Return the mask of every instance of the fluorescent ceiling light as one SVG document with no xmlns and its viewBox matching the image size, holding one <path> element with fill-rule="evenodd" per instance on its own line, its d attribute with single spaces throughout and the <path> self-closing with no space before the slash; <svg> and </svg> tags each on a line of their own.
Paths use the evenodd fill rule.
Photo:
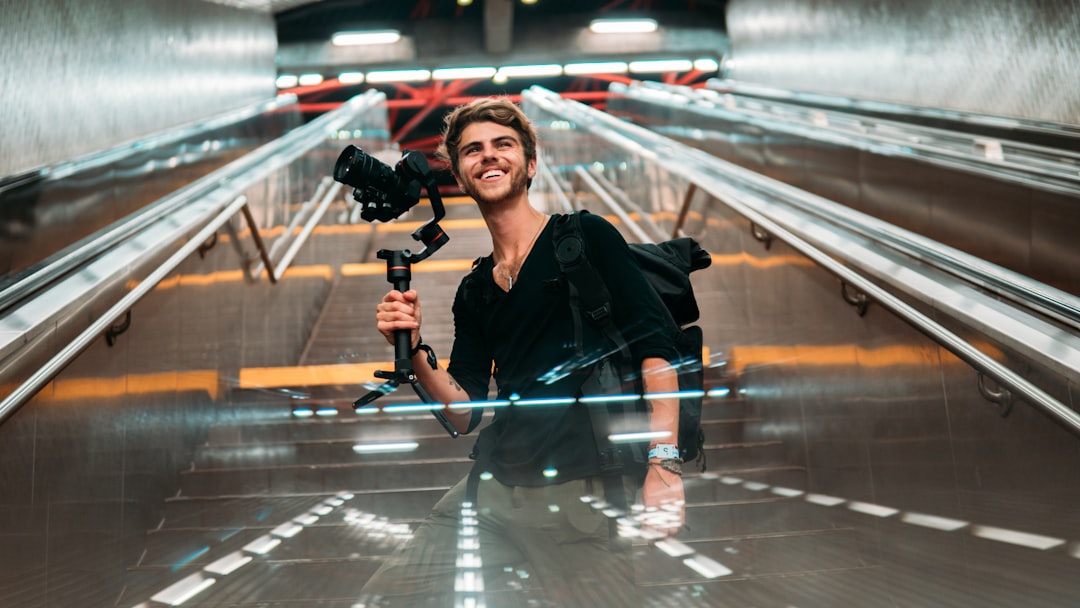
<svg viewBox="0 0 1080 608">
<path fill-rule="evenodd" d="M 355 84 L 364 82 L 364 74 L 360 72 L 344 72 L 338 75 L 339 84 Z"/>
<path fill-rule="evenodd" d="M 473 79 L 483 79 L 493 77 L 497 71 L 495 67 L 462 67 L 460 68 L 443 68 L 435 69 L 432 73 L 432 80 L 438 80 Z"/>
<path fill-rule="evenodd" d="M 333 34 L 331 41 L 333 45 L 338 46 L 368 45 L 377 44 L 391 44 L 397 42 L 401 39 L 401 33 L 395 30 L 375 30 L 373 31 L 344 31 Z"/>
<path fill-rule="evenodd" d="M 634 61 L 629 64 L 629 69 L 631 73 L 650 73 L 673 72 L 682 72 L 691 70 L 693 66 L 692 61 L 679 59 L 680 60 L 656 60 Z"/>
<path fill-rule="evenodd" d="M 575 63 L 564 65 L 564 73 L 568 75 L 602 74 L 625 73 L 629 70 L 627 62 L 615 62 Z"/>
<path fill-rule="evenodd" d="M 296 87 L 298 83 L 298 78 L 296 75 L 288 74 L 282 74 L 276 80 L 276 86 L 280 89 Z"/>
<path fill-rule="evenodd" d="M 533 77 L 543 77 L 558 76 L 562 74 L 562 66 L 555 64 L 542 64 L 538 65 L 530 65 L 504 66 L 499 68 L 497 75 L 506 78 Z"/>
<path fill-rule="evenodd" d="M 702 59 L 698 59 L 693 62 L 694 69 L 698 71 L 710 72 L 718 70 L 719 66 L 718 62 L 713 59 L 704 58 Z"/>
<path fill-rule="evenodd" d="M 590 22 L 589 30 L 595 33 L 646 33 L 655 32 L 658 26 L 656 21 L 652 19 L 597 19 Z"/>
<path fill-rule="evenodd" d="M 431 71 L 424 69 L 416 69 L 412 70 L 396 70 L 368 72 L 365 80 L 369 83 L 400 82 L 420 82 L 429 80 L 431 76 Z"/>
<path fill-rule="evenodd" d="M 298 81 L 301 86 L 312 86 L 320 84 L 323 82 L 323 76 L 320 74 L 304 74 L 299 77 Z"/>
</svg>

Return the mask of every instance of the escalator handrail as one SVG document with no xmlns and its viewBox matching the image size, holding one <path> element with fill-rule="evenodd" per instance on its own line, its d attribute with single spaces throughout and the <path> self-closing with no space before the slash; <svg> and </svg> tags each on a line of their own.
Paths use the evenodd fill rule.
<svg viewBox="0 0 1080 608">
<path fill-rule="evenodd" d="M 86 239 L 78 246 L 0 292 L 0 311 L 5 312 L 27 298 L 55 283 L 99 255 L 136 234 L 189 202 L 238 177 L 270 159 L 280 155 L 296 157 L 325 138 L 325 134 L 338 128 L 353 116 L 363 111 L 384 94 L 373 90 L 354 98 L 333 112 L 328 113 L 296 129 L 162 198 Z"/>
<path fill-rule="evenodd" d="M 752 83 L 719 78 L 706 80 L 706 87 L 712 90 L 762 98 L 833 107 L 839 109 L 878 113 L 900 117 L 911 116 L 946 121 L 960 125 L 1005 129 L 1036 135 L 1049 135 L 1078 141 L 1074 149 L 1080 148 L 1080 126 L 1054 122 L 992 115 L 972 112 L 915 106 L 898 103 L 859 99 L 801 91 L 793 91 Z"/>
<path fill-rule="evenodd" d="M 351 99 L 339 108 L 265 145 L 194 183 L 169 197 L 161 204 L 155 204 L 153 214 L 139 213 L 140 217 L 131 221 L 138 227 L 109 232 L 116 240 L 106 242 L 109 249 L 128 238 L 135 238 L 152 224 L 168 222 L 171 213 L 179 214 L 193 204 L 213 198 L 212 212 L 206 214 L 196 235 L 186 239 L 179 249 L 84 330 L 73 340 L 64 346 L 0 402 L 0 424 L 8 418 L 90 344 L 117 318 L 141 299 L 247 203 L 241 192 L 269 172 L 292 162 L 377 104 L 385 102 L 385 94 L 371 90 Z M 102 255 L 104 251 L 85 251 L 78 260 L 81 268 Z M 163 251 L 174 243 L 156 243 L 156 250 Z M 55 277 L 51 285 L 60 279 Z"/>
<path fill-rule="evenodd" d="M 535 86 L 523 92 L 524 99 L 551 113 L 571 121 L 611 143 L 662 165 L 670 172 L 681 176 L 712 193 L 726 205 L 800 252 L 827 270 L 861 291 L 976 369 L 981 371 L 1044 412 L 1075 434 L 1080 435 L 1080 414 L 1059 401 L 1040 388 L 998 362 L 967 341 L 871 280 L 842 262 L 844 252 L 838 249 L 828 252 L 813 241 L 806 232 L 759 211 L 754 204 L 754 195 L 748 195 L 715 174 L 727 176 L 751 172 L 607 114 L 575 102 L 563 99 L 553 92 Z M 1070 368 L 1072 374 L 1080 376 L 1080 366 Z M 888 281 L 888 271 L 881 274 Z"/>
<path fill-rule="evenodd" d="M 884 242 L 895 249 L 924 262 L 935 265 L 966 281 L 996 293 L 1016 303 L 1080 331 L 1080 298 L 1036 280 L 871 216 L 800 189 L 751 172 L 742 174 L 747 181 L 758 182 L 768 189 L 782 189 L 784 196 L 804 210 L 823 219 L 853 230 L 871 239 Z M 650 85 L 654 93 L 662 90 Z"/>
</svg>

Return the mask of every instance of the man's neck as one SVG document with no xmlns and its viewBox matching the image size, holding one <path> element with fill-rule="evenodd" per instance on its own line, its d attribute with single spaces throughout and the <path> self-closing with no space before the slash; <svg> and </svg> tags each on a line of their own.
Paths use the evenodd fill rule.
<svg viewBox="0 0 1080 608">
<path fill-rule="evenodd" d="M 496 262 L 508 259 L 516 259 L 524 255 L 531 244 L 545 216 L 531 206 L 526 195 L 514 201 L 504 201 L 497 205 L 481 206 L 481 212 L 492 238 L 493 254 Z"/>
</svg>

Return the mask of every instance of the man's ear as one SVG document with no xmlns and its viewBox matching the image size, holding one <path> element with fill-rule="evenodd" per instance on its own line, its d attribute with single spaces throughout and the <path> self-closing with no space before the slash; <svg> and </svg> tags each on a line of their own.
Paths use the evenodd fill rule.
<svg viewBox="0 0 1080 608">
<path fill-rule="evenodd" d="M 537 172 L 537 168 L 538 162 L 535 156 L 528 162 L 528 170 L 527 174 L 530 179 L 535 177 Z"/>
</svg>

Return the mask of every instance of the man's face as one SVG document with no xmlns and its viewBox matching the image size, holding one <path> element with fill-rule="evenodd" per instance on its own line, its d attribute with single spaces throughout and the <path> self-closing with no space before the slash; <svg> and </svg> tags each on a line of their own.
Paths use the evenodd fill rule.
<svg viewBox="0 0 1080 608">
<path fill-rule="evenodd" d="M 491 122 L 476 122 L 467 126 L 462 132 L 458 152 L 457 181 L 462 190 L 481 204 L 492 204 L 526 194 L 528 180 L 536 174 L 536 160 L 525 161 L 524 149 L 515 129 Z"/>
</svg>

